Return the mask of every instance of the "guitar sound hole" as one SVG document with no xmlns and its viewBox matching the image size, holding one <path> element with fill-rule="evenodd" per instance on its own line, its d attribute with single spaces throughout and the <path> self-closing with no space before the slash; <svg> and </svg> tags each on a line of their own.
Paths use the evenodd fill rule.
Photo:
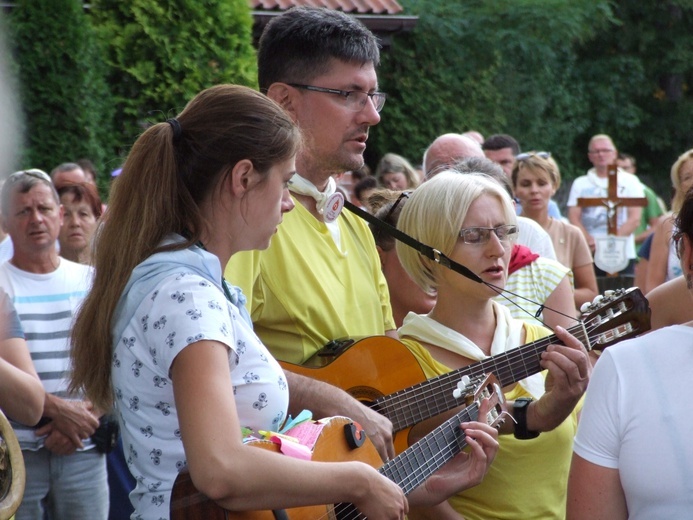
<svg viewBox="0 0 693 520">
<path fill-rule="evenodd" d="M 375 388 L 368 386 L 355 386 L 347 389 L 346 391 L 353 397 L 360 401 L 365 405 L 371 407 L 371 404 L 385 394 L 379 391 Z"/>
</svg>

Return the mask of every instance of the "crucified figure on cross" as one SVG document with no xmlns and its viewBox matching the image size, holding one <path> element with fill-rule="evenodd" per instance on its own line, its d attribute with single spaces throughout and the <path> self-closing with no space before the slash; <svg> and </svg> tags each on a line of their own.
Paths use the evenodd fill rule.
<svg viewBox="0 0 693 520">
<path fill-rule="evenodd" d="M 608 190 L 607 197 L 581 197 L 576 200 L 579 207 L 592 207 L 604 205 L 607 209 L 607 234 L 615 236 L 618 235 L 618 214 L 617 210 L 620 206 L 633 207 L 642 207 L 647 205 L 647 199 L 643 197 L 618 197 L 618 182 L 617 175 L 618 171 L 616 163 L 608 166 L 607 172 L 608 182 Z"/>
<path fill-rule="evenodd" d="M 592 137 L 588 147 L 588 156 L 594 167 L 584 175 L 576 178 L 571 187 L 568 203 L 568 216 L 570 223 L 581 229 L 593 253 L 598 277 L 606 273 L 617 273 L 632 274 L 636 257 L 634 232 L 640 223 L 642 212 L 641 206 L 646 205 L 644 188 L 635 176 L 624 171 L 619 171 L 616 165 L 618 153 L 610 137 L 605 134 L 599 134 Z"/>
</svg>

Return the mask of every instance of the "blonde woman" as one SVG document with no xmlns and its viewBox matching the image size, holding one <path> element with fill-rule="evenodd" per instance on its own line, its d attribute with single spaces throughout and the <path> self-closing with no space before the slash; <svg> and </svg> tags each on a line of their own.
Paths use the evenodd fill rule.
<svg viewBox="0 0 693 520">
<path fill-rule="evenodd" d="M 530 152 L 518 155 L 511 175 L 515 197 L 519 199 L 522 209 L 521 215 L 532 219 L 542 226 L 550 236 L 559 262 L 573 271 L 575 305 L 578 310 L 584 302 L 592 302 L 598 291 L 592 256 L 584 236 L 578 227 L 549 215 L 549 204 L 559 187 L 561 180 L 558 165 L 548 152 Z"/>
<path fill-rule="evenodd" d="M 681 154 L 672 167 L 670 175 L 674 194 L 672 201 L 672 215 L 660 221 L 655 230 L 652 240 L 651 251 L 648 265 L 646 287 L 648 293 L 664 282 L 680 276 L 682 272 L 680 264 L 676 255 L 676 250 L 671 236 L 675 233 L 675 219 L 682 206 L 688 192 L 693 186 L 693 148 Z"/>
<path fill-rule="evenodd" d="M 377 166 L 375 175 L 380 185 L 391 190 L 398 191 L 412 189 L 419 185 L 421 178 L 420 176 L 407 159 L 399 155 L 392 153 L 387 153 L 381 159 Z"/>
<path fill-rule="evenodd" d="M 510 197 L 495 181 L 484 175 L 443 172 L 423 184 L 411 194 L 400 215 L 397 228 L 465 266 L 481 279 L 481 283 L 456 273 L 399 242 L 395 245 L 403 267 L 423 291 L 437 293 L 436 304 L 427 315 L 409 313 L 399 331 L 400 337 L 417 358 L 428 378 L 433 377 L 507 351 L 548 335 L 548 329 L 513 319 L 505 306 L 492 300 L 497 290 L 505 286 L 512 247 L 517 235 L 516 215 Z M 565 512 L 566 485 L 573 438 L 577 424 L 576 406 L 587 386 L 591 367 L 585 348 L 560 326 L 555 332 L 565 346 L 551 345 L 541 356 L 541 367 L 548 370 L 548 375 L 537 373 L 503 389 L 517 422 L 507 420 L 501 433 L 515 433 L 500 436 L 498 454 L 482 483 L 449 499 L 448 505 L 467 519 L 562 519 Z M 420 436 L 438 423 L 437 418 L 416 427 Z"/>
</svg>

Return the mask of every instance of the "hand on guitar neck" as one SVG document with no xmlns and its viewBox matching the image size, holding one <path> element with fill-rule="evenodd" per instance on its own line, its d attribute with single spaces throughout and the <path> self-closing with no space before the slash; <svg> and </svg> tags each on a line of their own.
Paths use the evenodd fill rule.
<svg viewBox="0 0 693 520">
<path fill-rule="evenodd" d="M 527 411 L 527 429 L 533 431 L 549 431 L 561 424 L 572 411 L 586 390 L 592 370 L 592 364 L 584 346 L 576 337 L 571 335 L 564 328 L 557 328 L 555 335 L 564 345 L 550 344 L 541 355 L 541 367 L 548 370 L 544 395 L 530 405 Z"/>
<path fill-rule="evenodd" d="M 412 426 L 437 415 L 454 409 L 461 405 L 452 392 L 461 377 L 493 372 L 504 387 L 542 371 L 542 354 L 554 343 L 561 340 L 560 335 L 552 335 L 428 380 L 415 357 L 403 343 L 384 336 L 373 337 L 343 343 L 347 346 L 325 354 L 318 353 L 302 365 L 281 362 L 285 370 L 323 381 L 343 389 L 354 397 L 366 403 L 391 421 L 395 432 L 395 449 L 399 453 L 410 444 L 409 436 Z M 582 321 L 568 331 L 590 349 L 600 351 L 618 342 L 647 332 L 650 328 L 650 310 L 647 300 L 638 288 L 610 291 L 582 309 Z M 557 359 L 562 349 L 558 350 L 546 358 L 546 363 L 566 365 Z M 549 400 L 546 409 L 539 410 L 539 416 L 552 415 L 551 410 L 558 402 Z M 564 382 L 551 379 L 549 390 Z"/>
</svg>

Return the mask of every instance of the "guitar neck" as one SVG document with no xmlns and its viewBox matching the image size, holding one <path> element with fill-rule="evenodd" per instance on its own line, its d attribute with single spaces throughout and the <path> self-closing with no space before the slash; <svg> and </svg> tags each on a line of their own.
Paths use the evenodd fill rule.
<svg viewBox="0 0 693 520">
<path fill-rule="evenodd" d="M 476 420 L 478 416 L 478 404 L 474 402 L 446 421 L 395 458 L 389 461 L 379 469 L 380 473 L 399 485 L 407 495 L 422 483 L 467 446 L 466 435 L 460 428 L 461 423 Z"/>
<path fill-rule="evenodd" d="M 399 431 L 464 404 L 452 395 L 463 376 L 475 377 L 490 372 L 494 373 L 503 387 L 517 382 L 531 375 L 541 372 L 541 355 L 551 343 L 561 343 L 554 334 L 536 341 L 436 377 L 405 389 L 382 397 L 374 401 L 371 407 L 392 421 L 394 431 Z M 567 330 L 579 339 L 584 345 L 589 346 L 589 339 L 584 325 L 581 323 Z"/>
<path fill-rule="evenodd" d="M 460 429 L 461 423 L 478 420 L 478 404 L 474 402 L 436 428 L 396 457 L 383 465 L 377 471 L 400 486 L 404 493 L 408 495 L 439 469 L 463 450 L 467 445 L 465 433 Z M 335 504 L 334 513 L 334 518 L 351 520 L 366 518 L 351 504 L 347 503 Z"/>
</svg>

